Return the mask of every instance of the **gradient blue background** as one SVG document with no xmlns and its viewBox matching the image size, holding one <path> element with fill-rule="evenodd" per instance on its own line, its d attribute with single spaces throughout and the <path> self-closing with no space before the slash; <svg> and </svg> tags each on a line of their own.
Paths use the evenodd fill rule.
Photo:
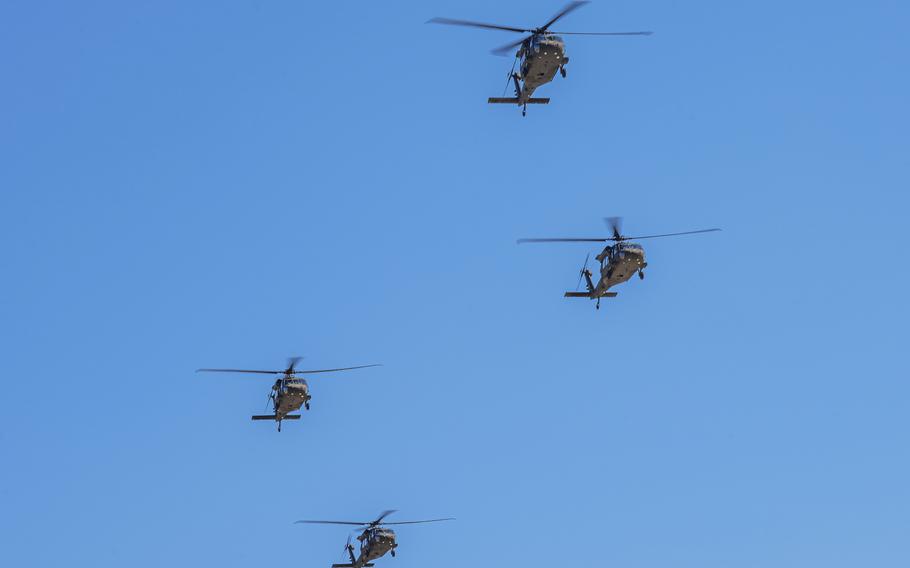
<svg viewBox="0 0 910 568">
<path fill-rule="evenodd" d="M 400 508 L 397 519 L 455 515 L 455 523 L 402 528 L 398 559 L 382 558 L 382 568 L 610 566 L 633 567 L 902 567 L 910 565 L 907 211 L 910 103 L 906 2 L 756 2 L 598 1 L 564 20 L 562 30 L 655 30 L 651 38 L 572 38 L 569 75 L 540 90 L 552 103 L 528 112 L 484 104 L 501 93 L 511 61 L 487 54 L 511 34 L 423 25 L 433 15 L 537 26 L 558 9 L 561 1 L 503 2 L 59 2 L 10 0 L 0 5 L 0 184 L 2 399 L 0 502 L 0 564 L 7 566 L 301 566 L 324 568 L 341 558 L 345 529 L 292 525 L 296 518 L 370 518 L 385 508 Z M 723 227 L 723 233 L 646 242 L 651 267 L 596 313 L 591 302 L 565 300 L 589 246 L 515 246 L 518 236 L 605 234 L 603 215 L 625 215 L 628 233 Z M 193 374 L 199 366 L 276 367 L 296 353 L 315 367 L 382 362 L 385 367 L 311 379 L 314 409 L 279 435 L 271 424 L 248 421 L 265 406 L 269 378 Z"/>
</svg>

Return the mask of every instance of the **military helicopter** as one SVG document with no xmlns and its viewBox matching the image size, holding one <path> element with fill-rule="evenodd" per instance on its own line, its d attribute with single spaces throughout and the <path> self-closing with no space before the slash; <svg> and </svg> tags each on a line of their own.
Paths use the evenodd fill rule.
<svg viewBox="0 0 910 568">
<path fill-rule="evenodd" d="M 600 264 L 600 278 L 595 286 L 592 277 L 592 273 L 588 268 L 589 254 L 580 272 L 576 291 L 566 291 L 564 297 L 580 297 L 597 300 L 596 307 L 599 310 L 601 297 L 616 297 L 618 293 L 609 291 L 610 288 L 627 281 L 637 272 L 640 279 L 644 279 L 644 270 L 648 265 L 645 259 L 644 249 L 640 244 L 627 242 L 632 239 L 646 239 L 721 231 L 716 228 L 665 234 L 630 237 L 621 235 L 622 217 L 610 217 L 604 219 L 613 235 L 605 238 L 520 238 L 517 243 L 574 242 L 611 242 L 615 244 L 605 246 L 602 252 L 595 257 Z M 587 292 L 578 291 L 583 278 L 586 282 Z"/>
<path fill-rule="evenodd" d="M 299 374 L 314 374 L 349 370 L 380 366 L 376 364 L 364 365 L 351 367 L 301 371 L 296 369 L 296 365 L 303 357 L 294 357 L 288 359 L 288 367 L 283 370 L 274 371 L 268 370 L 227 369 L 219 368 L 198 368 L 196 372 L 223 372 L 280 375 L 273 385 L 266 402 L 273 404 L 273 413 L 266 415 L 255 415 L 250 418 L 255 421 L 266 420 L 273 420 L 277 422 L 278 431 L 281 432 L 281 424 L 283 420 L 299 420 L 301 416 L 297 414 L 290 414 L 303 406 L 309 411 L 311 397 L 306 379 L 295 377 Z"/>
<path fill-rule="evenodd" d="M 413 521 L 391 522 L 383 522 L 384 518 L 396 510 L 386 510 L 378 518 L 370 522 L 329 521 L 315 520 L 299 520 L 294 524 L 325 524 L 348 525 L 362 527 L 362 532 L 357 538 L 360 542 L 360 554 L 355 557 L 355 550 L 349 534 L 345 549 L 351 563 L 333 564 L 331 568 L 370 568 L 374 566 L 373 561 L 389 553 L 395 558 L 397 545 L 395 532 L 391 529 L 385 527 L 389 525 L 399 525 L 425 523 L 453 520 L 455 518 L 445 518 Z"/>
<path fill-rule="evenodd" d="M 489 97 L 488 104 L 516 104 L 522 108 L 522 116 L 526 115 L 528 104 L 548 104 L 551 99 L 533 97 L 534 91 L 541 86 L 552 81 L 557 71 L 565 78 L 567 74 L 565 67 L 570 59 L 566 56 L 564 40 L 559 35 L 616 36 L 652 35 L 650 31 L 627 32 L 555 32 L 549 30 L 550 26 L 571 12 L 588 3 L 588 1 L 572 1 L 541 27 L 529 29 L 456 19 L 438 17 L 430 19 L 427 23 L 433 23 L 474 27 L 531 34 L 526 37 L 493 50 L 492 53 L 504 56 L 517 47 L 516 57 L 506 83 L 507 90 L 509 80 L 514 83 L 515 97 Z M 519 72 L 514 71 L 518 63 Z"/>
</svg>

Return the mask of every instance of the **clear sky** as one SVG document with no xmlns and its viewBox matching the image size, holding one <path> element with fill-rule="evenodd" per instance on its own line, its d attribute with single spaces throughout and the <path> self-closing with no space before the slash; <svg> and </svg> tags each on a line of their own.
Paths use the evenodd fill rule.
<svg viewBox="0 0 910 568">
<path fill-rule="evenodd" d="M 0 565 L 29 567 L 290 566 L 325 568 L 341 558 L 345 529 L 292 525 L 297 518 L 370 518 L 385 508 L 399 508 L 398 519 L 456 516 L 455 523 L 401 528 L 399 557 L 381 559 L 381 568 L 613 566 L 622 568 L 910 566 L 910 391 L 907 366 L 910 87 L 907 2 L 596 1 L 560 23 L 565 30 L 655 30 L 651 38 L 568 38 L 569 74 L 539 91 L 553 101 L 528 112 L 484 102 L 501 94 L 511 62 L 487 51 L 514 38 L 508 33 L 423 25 L 433 15 L 539 26 L 562 1 L 244 2 L 7 1 L 0 4 L 0 254 L 0 341 L 3 356 L 0 491 Z M 603 236 L 605 215 L 624 215 L 631 234 L 722 227 L 722 233 L 646 242 L 648 278 L 629 282 L 598 313 L 589 301 L 564 299 L 590 246 L 515 246 L 518 236 Z M 269 378 L 193 374 L 202 366 L 277 367 L 293 354 L 315 367 L 383 363 L 385 367 L 311 379 L 313 409 L 281 433 L 248 417 L 264 410 Z"/>
</svg>

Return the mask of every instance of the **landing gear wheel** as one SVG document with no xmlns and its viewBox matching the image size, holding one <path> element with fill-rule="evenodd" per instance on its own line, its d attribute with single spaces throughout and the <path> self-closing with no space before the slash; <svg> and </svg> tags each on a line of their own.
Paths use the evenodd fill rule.
<svg viewBox="0 0 910 568">
<path fill-rule="evenodd" d="M 566 78 L 567 74 L 567 73 L 564 67 L 560 67 L 560 73 L 563 78 Z"/>
<path fill-rule="evenodd" d="M 526 107 L 527 106 L 523 107 L 522 111 L 522 115 L 523 117 L 526 116 Z"/>
<path fill-rule="evenodd" d="M 643 280 L 645 276 L 643 272 L 644 271 L 639 270 L 638 274 L 640 279 Z"/>
<path fill-rule="evenodd" d="M 304 404 L 306 410 L 310 410 L 310 406 L 309 402 L 306 402 L 305 405 Z"/>
<path fill-rule="evenodd" d="M 391 550 L 391 556 L 394 557 L 396 556 L 396 554 L 395 550 Z"/>
</svg>

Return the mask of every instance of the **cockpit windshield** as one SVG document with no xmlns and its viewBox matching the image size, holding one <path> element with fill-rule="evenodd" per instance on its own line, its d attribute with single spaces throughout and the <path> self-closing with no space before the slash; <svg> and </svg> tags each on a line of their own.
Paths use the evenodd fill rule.
<svg viewBox="0 0 910 568">
<path fill-rule="evenodd" d="M 532 45 L 537 46 L 537 45 L 556 44 L 561 44 L 564 42 L 560 36 L 551 35 L 547 34 L 548 35 L 537 35 L 532 38 Z"/>
</svg>

